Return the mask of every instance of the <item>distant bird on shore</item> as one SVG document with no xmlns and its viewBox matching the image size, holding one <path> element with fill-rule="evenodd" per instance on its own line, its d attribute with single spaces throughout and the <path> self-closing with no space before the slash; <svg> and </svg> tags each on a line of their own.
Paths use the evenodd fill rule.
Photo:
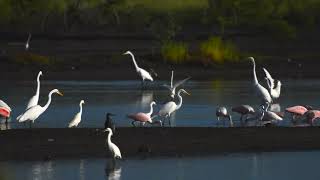
<svg viewBox="0 0 320 180">
<path fill-rule="evenodd" d="M 267 110 L 269 106 L 272 101 L 272 99 L 267 89 L 263 87 L 263 86 L 259 84 L 256 74 L 256 67 L 255 62 L 253 57 L 249 57 L 250 61 L 251 60 L 253 67 L 253 85 L 255 92 L 260 100 L 262 104 L 262 105 L 266 105 L 265 109 Z"/>
<path fill-rule="evenodd" d="M 29 33 L 27 41 L 25 45 L 25 50 L 27 51 L 29 49 L 29 45 L 31 38 L 31 33 Z"/>
<path fill-rule="evenodd" d="M 77 113 L 69 124 L 68 126 L 69 128 L 76 127 L 77 127 L 80 122 L 81 122 L 82 110 L 82 104 L 85 104 L 84 100 L 81 100 L 79 104 L 80 109 L 78 113 Z"/>
<path fill-rule="evenodd" d="M 112 130 L 110 128 L 106 128 L 108 129 L 104 130 L 104 132 L 108 132 L 107 143 L 108 148 L 112 156 L 114 162 L 115 160 L 116 159 L 122 159 L 122 156 L 120 150 L 117 145 L 116 145 L 111 141 L 111 137 L 113 134 Z"/>
<path fill-rule="evenodd" d="M 148 72 L 145 70 L 139 67 L 136 62 L 134 55 L 129 51 L 125 52 L 124 55 L 125 55 L 129 54 L 132 58 L 132 60 L 134 64 L 136 71 L 142 79 L 142 85 L 143 85 L 145 80 L 153 81 L 153 79 L 149 72 Z"/>
<path fill-rule="evenodd" d="M 170 93 L 171 98 L 175 98 L 174 97 L 176 93 L 175 92 L 177 87 L 183 84 L 188 80 L 192 77 L 190 77 L 186 78 L 177 82 L 173 85 L 173 77 L 174 71 L 172 71 L 171 76 L 171 81 L 170 86 L 165 84 L 163 86 L 169 89 L 171 93 L 171 95 Z"/>
<path fill-rule="evenodd" d="M 28 102 L 27 106 L 25 110 L 26 110 L 34 106 L 38 105 L 40 90 L 40 76 L 42 76 L 42 71 L 39 71 L 38 75 L 37 76 L 37 89 L 35 95 L 31 97 L 29 101 Z M 17 119 L 17 120 L 20 119 L 21 115 L 22 116 L 22 114 L 18 116 Z"/>
<path fill-rule="evenodd" d="M 217 121 L 220 122 L 220 117 L 223 118 L 228 118 L 230 124 L 230 128 L 231 127 L 235 126 L 233 124 L 232 118 L 230 114 L 228 114 L 226 107 L 219 107 L 216 109 L 216 113 Z M 223 121 L 223 125 L 225 126 L 225 121 Z"/>
<path fill-rule="evenodd" d="M 0 117 L 1 115 L 4 119 L 5 118 L 6 129 L 8 126 L 7 126 L 8 124 L 8 118 L 10 118 L 11 112 L 12 110 L 11 109 L 4 101 L 0 100 Z"/>
<path fill-rule="evenodd" d="M 277 80 L 273 79 L 269 72 L 268 73 L 267 69 L 263 68 L 264 71 L 266 76 L 265 78 L 267 82 L 268 88 L 270 94 L 272 99 L 274 100 L 279 98 L 280 97 L 281 89 L 281 85 L 282 85 L 280 80 Z"/>
<path fill-rule="evenodd" d="M 181 88 L 178 92 L 179 103 L 177 105 L 174 101 L 170 101 L 163 105 L 161 109 L 159 110 L 158 114 L 160 117 L 169 118 L 169 125 L 171 125 L 170 117 L 172 113 L 176 111 L 181 108 L 183 100 L 182 99 L 181 93 L 186 93 L 184 94 L 190 95 L 186 90 L 182 89 Z"/>
<path fill-rule="evenodd" d="M 56 93 L 60 95 L 60 96 L 64 96 L 63 95 L 58 89 L 53 89 L 48 95 L 48 99 L 47 103 L 43 107 L 39 105 L 34 106 L 28 109 L 17 119 L 19 123 L 20 122 L 23 122 L 30 121 L 30 128 L 31 126 L 31 121 L 33 124 L 35 120 L 43 113 L 44 113 L 49 106 L 51 102 L 51 97 L 53 93 Z"/>
<path fill-rule="evenodd" d="M 240 106 L 232 107 L 231 111 L 232 110 L 234 112 L 236 112 L 240 114 L 241 115 L 240 117 L 240 121 L 241 125 L 244 125 L 243 118 L 243 116 L 246 116 L 246 120 L 248 117 L 248 115 L 252 115 L 255 114 L 255 111 L 253 107 L 249 105 L 238 105 Z"/>
<path fill-rule="evenodd" d="M 111 113 L 107 113 L 106 116 L 106 120 L 104 124 L 104 129 L 110 128 L 111 130 L 112 128 L 112 132 L 115 133 L 115 124 L 111 117 L 115 115 Z"/>
<path fill-rule="evenodd" d="M 136 122 L 140 122 L 144 127 L 145 123 L 148 123 L 153 124 L 157 123 L 161 125 L 162 125 L 162 121 L 153 121 L 151 117 L 151 116 L 153 112 L 153 105 L 157 105 L 156 104 L 153 100 L 153 102 L 151 102 L 150 107 L 150 111 L 147 113 L 140 112 L 135 114 L 129 114 L 127 117 L 133 120 L 132 123 L 133 126 L 137 126 L 135 124 Z"/>
</svg>

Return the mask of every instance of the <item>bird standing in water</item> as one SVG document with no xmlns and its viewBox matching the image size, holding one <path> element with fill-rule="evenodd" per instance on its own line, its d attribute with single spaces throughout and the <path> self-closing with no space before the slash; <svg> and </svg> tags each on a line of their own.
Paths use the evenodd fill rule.
<svg viewBox="0 0 320 180">
<path fill-rule="evenodd" d="M 111 117 L 115 115 L 111 113 L 107 113 L 106 116 L 106 120 L 104 124 L 104 129 L 110 128 L 111 129 L 114 134 L 115 132 L 115 124 Z"/>
<path fill-rule="evenodd" d="M 218 122 L 220 121 L 220 117 L 224 118 L 228 118 L 230 125 L 230 127 L 233 127 L 233 122 L 230 114 L 228 114 L 227 109 L 224 107 L 218 107 L 216 110 L 216 114 Z M 225 121 L 223 121 L 224 127 L 225 125 Z"/>
</svg>

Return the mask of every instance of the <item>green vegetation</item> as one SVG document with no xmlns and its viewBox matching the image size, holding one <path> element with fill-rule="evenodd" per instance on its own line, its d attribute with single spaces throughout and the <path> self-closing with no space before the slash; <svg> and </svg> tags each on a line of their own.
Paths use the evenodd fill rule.
<svg viewBox="0 0 320 180">
<path fill-rule="evenodd" d="M 36 65 L 43 66 L 43 65 L 47 66 L 52 64 L 53 63 L 48 57 L 39 55 L 37 54 L 27 52 L 23 52 L 23 53 L 16 54 L 16 55 L 13 60 L 14 60 L 15 63 L 22 65 Z"/>
<path fill-rule="evenodd" d="M 164 59 L 165 60 L 175 64 L 181 63 L 186 61 L 188 57 L 188 48 L 186 44 L 185 43 L 170 41 L 163 43 L 161 50 L 161 53 Z"/>
<path fill-rule="evenodd" d="M 237 61 L 239 58 L 239 54 L 237 50 L 236 49 L 235 45 L 234 45 L 230 42 L 225 42 L 219 37 L 212 37 L 200 44 L 200 51 L 202 56 L 206 58 L 209 58 L 212 62 L 217 63 L 223 63 L 227 61 Z"/>
</svg>

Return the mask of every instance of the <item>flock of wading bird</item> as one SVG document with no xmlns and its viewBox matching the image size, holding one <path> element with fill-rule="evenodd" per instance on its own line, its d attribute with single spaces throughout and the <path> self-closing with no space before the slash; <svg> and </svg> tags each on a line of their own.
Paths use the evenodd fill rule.
<svg viewBox="0 0 320 180">
<path fill-rule="evenodd" d="M 268 108 L 279 98 L 281 90 L 281 84 L 280 80 L 273 79 L 269 72 L 264 67 L 265 79 L 268 87 L 266 88 L 259 83 L 256 73 L 256 65 L 253 57 L 249 57 L 253 67 L 253 88 L 257 96 L 261 103 L 259 107 L 256 111 L 249 105 L 241 105 L 232 108 L 232 111 L 240 114 L 240 126 L 247 126 L 249 122 L 253 122 L 254 126 L 263 126 L 274 125 L 283 120 L 284 116 L 284 112 L 274 112 Z M 140 112 L 134 114 L 130 114 L 126 117 L 132 119 L 132 125 L 135 126 L 137 122 L 143 127 L 146 123 L 164 125 L 165 120 L 169 119 L 169 125 L 171 125 L 170 120 L 170 115 L 180 109 L 182 105 L 182 94 L 190 95 L 185 89 L 179 89 L 176 94 L 176 89 L 191 78 L 189 77 L 173 84 L 173 70 L 172 72 L 170 85 L 162 85 L 169 89 L 171 100 L 162 105 L 162 106 L 158 113 L 153 114 L 153 107 L 157 102 L 151 102 L 150 107 L 150 111 L 146 113 Z M 16 118 L 19 123 L 31 122 L 29 127 L 42 114 L 43 114 L 50 105 L 53 94 L 63 95 L 58 89 L 54 89 L 48 93 L 48 102 L 43 106 L 38 105 L 40 90 L 40 76 L 42 76 L 42 71 L 40 71 L 37 76 L 37 89 L 35 95 L 31 97 L 24 112 Z M 320 117 L 320 111 L 312 109 L 312 107 L 307 105 L 303 106 L 298 105 L 296 106 L 286 108 L 286 111 L 292 115 L 291 119 L 293 126 L 299 126 L 298 122 L 307 122 L 308 125 L 313 126 L 315 119 Z M 104 131 L 108 132 L 107 143 L 109 149 L 112 154 L 113 158 L 121 158 L 121 153 L 119 149 L 115 144 L 111 142 L 111 137 L 115 131 L 115 124 L 112 119 L 113 113 L 107 113 L 106 118 Z M 142 88 L 146 81 L 154 81 L 150 73 L 144 69 L 139 67 L 133 54 L 128 50 L 124 55 L 130 55 L 132 59 L 136 71 L 141 78 Z M 234 124 L 232 118 L 225 107 L 218 107 L 216 110 L 216 114 L 218 122 L 223 121 L 224 126 L 226 121 L 229 121 L 229 126 L 233 128 Z M 0 116 L 6 119 L 5 124 L 7 125 L 12 110 L 4 101 L 0 100 Z M 69 128 L 78 126 L 81 121 L 82 110 L 82 106 L 85 102 L 81 99 L 79 106 L 80 106 L 80 110 L 68 124 Z M 28 39 L 25 45 L 26 50 L 28 50 L 31 37 L 30 33 Z M 174 102 L 176 95 L 178 98 L 178 103 Z M 161 120 L 152 120 L 159 116 Z"/>
</svg>

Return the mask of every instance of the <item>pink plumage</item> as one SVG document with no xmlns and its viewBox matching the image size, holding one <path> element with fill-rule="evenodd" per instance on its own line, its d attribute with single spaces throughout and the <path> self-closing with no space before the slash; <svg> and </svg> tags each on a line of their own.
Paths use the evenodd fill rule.
<svg viewBox="0 0 320 180">
<path fill-rule="evenodd" d="M 308 109 L 306 107 L 298 105 L 299 106 L 295 106 L 286 108 L 286 112 L 293 113 L 298 115 L 302 115 L 308 111 Z"/>
<path fill-rule="evenodd" d="M 127 116 L 135 121 L 144 122 L 152 122 L 151 117 L 144 113 L 140 112 L 141 113 L 132 114 L 130 114 Z"/>
<path fill-rule="evenodd" d="M 0 107 L 0 115 L 6 118 L 9 118 L 10 116 L 10 110 L 8 110 L 8 109 L 4 107 Z"/>
</svg>

